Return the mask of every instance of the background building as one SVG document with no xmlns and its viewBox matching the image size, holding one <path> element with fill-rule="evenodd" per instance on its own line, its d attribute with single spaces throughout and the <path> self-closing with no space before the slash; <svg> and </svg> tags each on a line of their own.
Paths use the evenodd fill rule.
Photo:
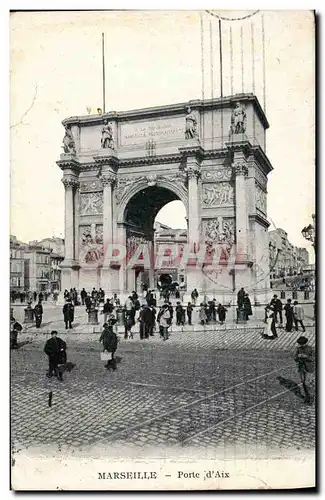
<svg viewBox="0 0 325 500">
<path fill-rule="evenodd" d="M 24 268 L 25 264 L 24 255 L 24 250 L 21 242 L 19 242 L 15 236 L 10 236 L 10 286 L 11 290 L 20 291 L 25 289 L 25 275 Z"/>
<path fill-rule="evenodd" d="M 155 222 L 154 227 L 155 231 L 154 235 L 155 255 L 161 255 L 163 246 L 168 247 L 171 252 L 165 252 L 170 254 L 170 257 L 166 256 L 164 260 L 164 265 L 155 269 L 155 283 L 161 282 L 164 278 L 164 275 L 170 276 L 171 280 L 179 283 L 180 284 L 186 282 L 186 274 L 184 269 L 180 269 L 177 263 L 178 259 L 174 256 L 181 256 L 184 245 L 187 243 L 187 229 L 173 229 L 170 227 L 159 222 Z"/>
<path fill-rule="evenodd" d="M 11 290 L 22 291 L 52 291 L 61 289 L 61 273 L 60 264 L 63 259 L 64 253 L 64 240 L 60 238 L 48 238 L 41 241 L 34 241 L 27 243 L 19 242 L 15 236 L 10 236 L 10 284 Z"/>
<path fill-rule="evenodd" d="M 308 249 L 296 247 L 288 241 L 288 234 L 282 228 L 277 228 L 277 229 L 269 232 L 269 245 L 270 267 L 270 275 L 271 279 L 296 275 L 302 273 L 304 268 L 309 265 L 309 254 L 307 250 Z"/>
</svg>

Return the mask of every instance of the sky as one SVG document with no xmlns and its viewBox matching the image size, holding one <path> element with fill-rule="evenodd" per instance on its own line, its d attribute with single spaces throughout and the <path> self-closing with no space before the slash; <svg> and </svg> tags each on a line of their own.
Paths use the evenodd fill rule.
<svg viewBox="0 0 325 500">
<path fill-rule="evenodd" d="M 66 116 L 87 115 L 87 105 L 94 110 L 102 106 L 101 32 L 105 33 L 106 58 L 106 108 L 115 111 L 181 102 L 202 97 L 200 26 L 200 11 L 112 11 L 107 12 L 20 12 L 11 14 L 10 66 L 11 198 L 11 233 L 24 242 L 64 234 L 64 189 L 60 180 L 63 174 L 56 163 L 60 156 L 64 131 L 61 122 Z M 270 126 L 266 133 L 266 153 L 274 168 L 268 178 L 268 213 L 272 228 L 280 227 L 287 231 L 290 241 L 295 245 L 311 249 L 311 244 L 302 238 L 301 229 L 311 222 L 311 214 L 315 212 L 315 151 L 314 144 L 315 128 L 314 89 L 314 20 L 311 11 L 263 11 L 265 31 L 266 71 L 265 110 Z M 264 108 L 262 45 L 262 11 L 254 16 L 245 21 L 222 21 L 224 73 L 224 96 L 241 91 L 242 77 L 240 58 L 240 30 L 242 26 L 244 45 L 244 92 L 253 92 L 251 29 L 253 23 L 255 64 L 254 90 Z M 220 83 L 219 78 L 218 18 L 203 12 L 204 40 L 204 97 L 219 96 Z M 185 211 L 179 201 L 166 207 L 158 215 L 160 221 L 173 227 L 185 227 Z M 234 76 L 230 79 L 230 25 L 232 29 Z M 244 11 L 213 11 L 226 17 L 241 17 Z M 212 33 L 212 60 L 210 54 L 210 21 Z M 211 59 L 213 64 L 213 80 L 211 80 Z"/>
</svg>

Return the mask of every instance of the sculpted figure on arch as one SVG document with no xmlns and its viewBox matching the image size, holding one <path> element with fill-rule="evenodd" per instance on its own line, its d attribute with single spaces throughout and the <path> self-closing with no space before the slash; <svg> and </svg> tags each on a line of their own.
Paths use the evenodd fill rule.
<svg viewBox="0 0 325 500">
<path fill-rule="evenodd" d="M 112 127 L 111 126 L 108 122 L 109 121 L 105 119 L 104 121 L 104 125 L 101 132 L 102 133 L 101 140 L 101 148 L 106 149 L 114 149 L 114 143 Z"/>
<path fill-rule="evenodd" d="M 191 111 L 191 107 L 187 107 L 186 110 L 187 114 L 186 118 L 185 139 L 193 139 L 198 137 L 197 128 L 197 121 L 194 115 Z"/>
<path fill-rule="evenodd" d="M 75 147 L 75 143 L 71 129 L 69 125 L 66 125 L 65 128 L 65 134 L 63 140 L 63 145 L 64 153 L 67 154 L 75 154 L 76 152 Z"/>
<path fill-rule="evenodd" d="M 231 126 L 230 133 L 235 134 L 245 133 L 246 129 L 246 113 L 245 106 L 240 104 L 240 102 L 236 102 L 235 108 L 233 109 L 231 119 Z"/>
</svg>

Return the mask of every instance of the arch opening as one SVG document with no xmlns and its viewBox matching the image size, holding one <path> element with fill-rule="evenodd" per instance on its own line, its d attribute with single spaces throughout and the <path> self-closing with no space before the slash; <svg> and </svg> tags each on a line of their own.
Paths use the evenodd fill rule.
<svg viewBox="0 0 325 500">
<path fill-rule="evenodd" d="M 183 202 L 176 193 L 162 186 L 151 186 L 140 190 L 130 198 L 124 210 L 124 223 L 126 230 L 127 254 L 129 258 L 135 255 L 140 246 L 146 243 L 150 257 L 150 269 L 145 263 L 145 257 L 141 253 L 134 268 L 128 270 L 128 286 L 140 292 L 149 289 L 158 289 L 161 275 L 167 278 L 166 284 L 171 285 L 176 282 L 184 282 L 184 270 L 179 270 L 177 263 L 182 251 L 182 247 L 187 241 L 187 232 L 186 209 Z M 162 259 L 163 254 L 166 258 Z M 142 266 L 141 259 L 144 261 Z M 165 252 L 162 250 L 168 248 Z"/>
</svg>

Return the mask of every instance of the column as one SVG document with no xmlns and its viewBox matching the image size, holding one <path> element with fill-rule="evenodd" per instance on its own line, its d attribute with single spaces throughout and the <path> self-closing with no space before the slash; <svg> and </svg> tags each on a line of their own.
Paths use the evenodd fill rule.
<svg viewBox="0 0 325 500">
<path fill-rule="evenodd" d="M 187 159 L 188 164 L 186 169 L 188 180 L 188 195 L 189 199 L 188 210 L 188 242 L 194 251 L 194 246 L 197 247 L 200 241 L 200 223 L 199 200 L 199 192 L 198 179 L 200 175 L 199 165 L 197 163 L 196 159 Z"/>
<path fill-rule="evenodd" d="M 79 189 L 76 189 L 74 195 L 74 258 L 77 264 L 79 264 L 79 246 L 80 242 L 79 229 L 79 224 L 80 202 L 80 196 Z"/>
<path fill-rule="evenodd" d="M 236 263 L 248 263 L 248 214 L 246 186 L 246 179 L 248 175 L 248 168 L 245 161 L 241 160 L 239 161 L 235 161 L 233 165 L 233 169 L 235 176 L 235 185 L 236 207 Z"/>
<path fill-rule="evenodd" d="M 149 243 L 148 241 L 149 251 L 150 260 L 149 279 L 149 289 L 154 289 L 155 287 L 155 253 L 154 241 L 150 241 Z"/>
<path fill-rule="evenodd" d="M 114 185 L 116 181 L 116 174 L 113 172 L 107 172 L 103 173 L 101 179 L 103 187 L 103 234 L 104 250 L 106 250 L 109 244 L 113 244 L 113 217 L 112 194 L 112 190 Z M 109 264 L 109 262 L 104 262 L 104 266 Z"/>
<path fill-rule="evenodd" d="M 126 255 L 123 259 L 119 261 L 120 266 L 119 269 L 119 295 L 124 297 L 125 294 L 127 289 L 126 282 Z M 126 228 L 124 224 L 125 223 L 118 223 L 117 226 L 117 243 L 126 249 Z"/>
<path fill-rule="evenodd" d="M 187 165 L 186 169 L 188 181 L 188 248 L 191 253 L 198 252 L 200 243 L 200 204 L 199 185 L 198 181 L 200 177 L 200 167 L 196 157 L 187 157 Z M 199 263 L 192 264 L 188 263 L 186 271 L 187 277 L 187 293 L 190 293 L 195 288 L 201 293 L 203 284 L 202 270 Z"/>
<path fill-rule="evenodd" d="M 75 236 L 74 231 L 74 192 L 75 188 L 79 185 L 78 179 L 70 175 L 63 177 L 62 181 L 65 187 L 65 258 L 61 265 L 61 266 L 70 267 L 75 263 L 74 240 Z"/>
<path fill-rule="evenodd" d="M 104 171 L 101 178 L 103 189 L 103 234 L 104 256 L 105 256 L 103 264 L 101 285 L 107 294 L 112 292 L 112 280 L 110 264 L 111 261 L 110 254 L 107 250 L 113 243 L 113 216 L 112 193 L 113 187 L 116 181 L 116 174 L 112 171 Z"/>
</svg>

